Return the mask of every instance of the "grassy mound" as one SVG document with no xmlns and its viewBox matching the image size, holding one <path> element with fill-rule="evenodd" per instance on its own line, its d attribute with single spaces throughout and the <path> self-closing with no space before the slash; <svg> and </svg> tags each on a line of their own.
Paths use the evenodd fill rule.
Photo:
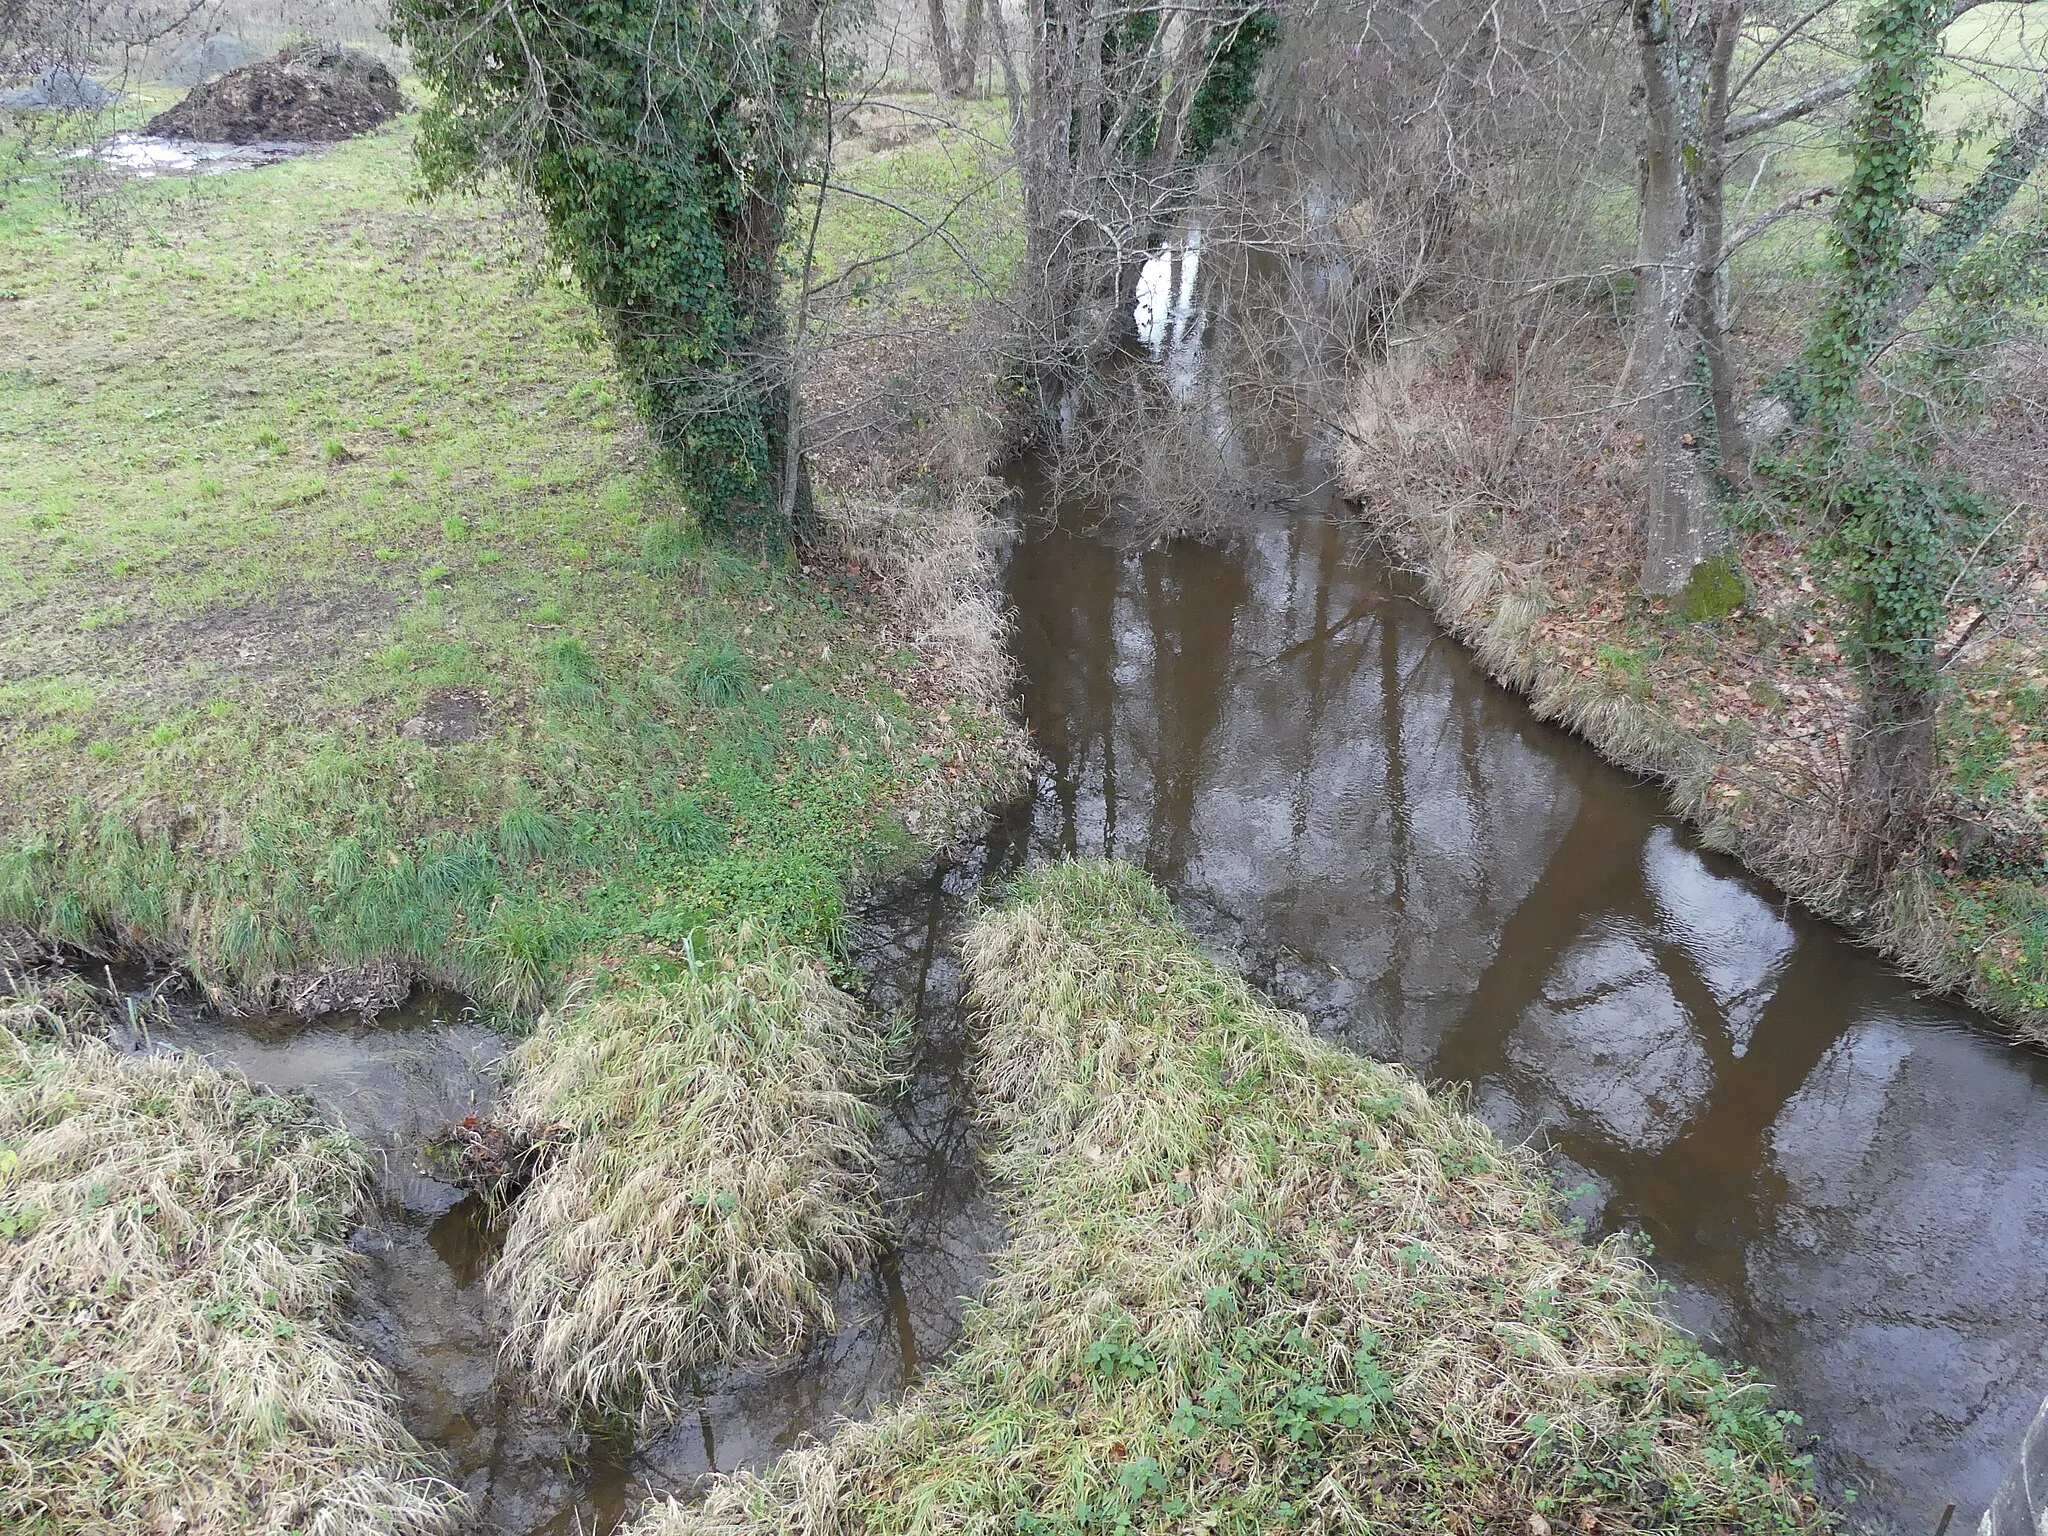
<svg viewBox="0 0 2048 1536">
<path fill-rule="evenodd" d="M 1762 1386 L 1721 1370 L 1659 1315 L 1645 1271 L 1620 1245 L 1583 1246 L 1560 1222 L 1538 1167 L 1399 1072 L 1319 1043 L 1199 951 L 1145 877 L 1121 865 L 1073 864 L 1042 871 L 968 937 L 967 962 L 987 1026 L 980 1067 L 995 1169 L 1008 1192 L 1015 1237 L 952 1362 L 896 1411 L 754 1476 L 727 1480 L 697 1509 L 669 1503 L 644 1516 L 635 1536 L 781 1531 L 1078 1533 L 1136 1530 L 1465 1532 L 1802 1531 L 1826 1526 Z"/>
<path fill-rule="evenodd" d="M 872 1113 L 857 1094 L 882 1078 L 883 1041 L 868 1017 L 809 956 L 742 931 L 673 981 L 626 983 L 548 1016 L 516 1057 L 515 1109 L 531 1134 L 569 1134 L 572 1146 L 521 1198 L 494 1278 L 514 1318 L 507 1346 L 529 1361 L 545 1389 L 569 1405 L 637 1409 L 644 1423 L 670 1416 L 678 1372 L 718 1361 L 787 1354 L 814 1325 L 830 1326 L 832 1284 L 874 1257 L 882 1218 L 872 1174 Z"/>
<path fill-rule="evenodd" d="M 426 1474 L 419 1448 L 396 1420 L 376 1368 L 329 1328 L 368 1166 L 364 1152 L 305 1110 L 189 1058 L 131 1060 L 93 1038 L 64 1039 L 65 998 L 0 998 L 0 1527 L 12 1532 L 365 1532 L 423 1536 L 453 1528 L 460 1496 Z"/>
</svg>

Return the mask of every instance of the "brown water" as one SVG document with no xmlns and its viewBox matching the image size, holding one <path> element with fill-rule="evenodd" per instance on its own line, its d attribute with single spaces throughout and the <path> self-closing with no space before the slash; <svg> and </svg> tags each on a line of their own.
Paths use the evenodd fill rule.
<svg viewBox="0 0 2048 1536">
<path fill-rule="evenodd" d="M 1313 493 L 1313 456 L 1282 485 L 1311 510 L 1256 519 L 1210 540 L 1123 538 L 1101 502 L 1047 508 L 1044 483 L 1023 475 L 1024 517 L 1007 562 L 1026 715 L 1048 767 L 997 832 L 1009 859 L 1078 853 L 1127 857 L 1155 873 L 1203 935 L 1241 955 L 1255 979 L 1344 1044 L 1459 1084 L 1502 1135 L 1548 1147 L 1588 1226 L 1646 1233 L 1678 1316 L 1724 1354 L 1755 1364 L 1804 1418 L 1829 1481 L 1905 1531 L 1930 1530 L 1948 1500 L 1975 1519 L 2048 1386 L 2048 1063 L 1991 1038 L 1969 1011 L 1923 997 L 1887 966 L 1688 836 L 1659 797 L 1491 684 L 1399 581 L 1347 536 L 1343 507 Z"/>
</svg>

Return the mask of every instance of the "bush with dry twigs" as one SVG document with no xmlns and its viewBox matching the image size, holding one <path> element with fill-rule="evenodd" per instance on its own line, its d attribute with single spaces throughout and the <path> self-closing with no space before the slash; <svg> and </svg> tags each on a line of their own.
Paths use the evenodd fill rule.
<svg viewBox="0 0 2048 1536">
<path fill-rule="evenodd" d="M 672 1413 L 679 1374 L 714 1362 L 786 1355 L 831 1318 L 835 1282 L 875 1258 L 882 1221 L 872 1169 L 872 1112 L 858 1094 L 883 1079 L 884 1039 L 856 1003 L 834 987 L 815 958 L 742 929 L 692 959 L 682 976 L 573 997 L 515 1054 L 514 1114 L 527 1132 L 567 1138 L 567 1149 L 521 1197 L 492 1280 L 511 1317 L 507 1347 L 530 1365 L 542 1389 L 566 1405 L 634 1413 L 650 1424 Z"/>
<path fill-rule="evenodd" d="M 1319 1042 L 1198 949 L 1150 880 L 1125 865 L 1071 862 L 1027 876 L 1012 907 L 977 924 L 964 951 L 986 1030 L 978 1072 L 996 1174 L 1006 1192 L 1015 1238 L 952 1360 L 893 1413 L 715 1488 L 703 1506 L 657 1506 L 634 1536 L 802 1532 L 1354 1531 L 1824 1531 L 1826 1522 L 1763 1386 L 1716 1365 L 1658 1312 L 1646 1271 L 1621 1242 L 1583 1246 L 1562 1223 L 1538 1165 L 1402 1073 Z"/>
<path fill-rule="evenodd" d="M 369 1166 L 363 1150 L 300 1103 L 266 1094 L 191 1057 L 127 1058 L 87 1032 L 93 1000 L 76 982 L 26 986 L 0 1001 L 0 1527 L 12 1532 L 382 1533 L 427 1536 L 454 1528 L 460 1494 L 427 1474 L 420 1448 L 397 1420 L 379 1369 L 336 1334 L 333 1324 Z"/>
</svg>

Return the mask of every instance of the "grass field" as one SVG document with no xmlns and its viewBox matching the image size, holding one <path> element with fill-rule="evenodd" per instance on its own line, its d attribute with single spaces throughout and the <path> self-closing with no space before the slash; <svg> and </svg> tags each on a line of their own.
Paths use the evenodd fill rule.
<svg viewBox="0 0 2048 1536">
<path fill-rule="evenodd" d="M 532 261 L 523 226 L 489 202 L 416 203 L 403 124 L 270 170 L 129 187 L 109 220 L 75 218 L 57 165 L 15 183 L 0 214 L 0 261 L 12 285 L 0 307 L 0 604 L 0 917 L 76 943 L 120 942 L 187 957 L 209 981 L 252 998 L 305 968 L 392 959 L 526 1009 L 579 959 L 675 945 L 698 927 L 746 915 L 797 941 L 830 944 L 847 882 L 910 853 L 899 811 L 943 774 L 960 805 L 1015 758 L 986 700 L 944 698 L 916 653 L 889 645 L 874 591 L 839 570 L 783 571 L 704 544 L 690 515 L 652 474 L 585 307 Z"/>
</svg>

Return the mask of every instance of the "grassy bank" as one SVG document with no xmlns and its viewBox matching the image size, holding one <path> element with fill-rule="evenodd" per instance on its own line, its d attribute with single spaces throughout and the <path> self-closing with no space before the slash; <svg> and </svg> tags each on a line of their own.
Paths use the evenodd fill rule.
<svg viewBox="0 0 2048 1536">
<path fill-rule="evenodd" d="M 965 955 L 986 1028 L 977 1074 L 1014 1237 L 951 1360 L 896 1410 L 753 1476 L 725 1480 L 699 1508 L 670 1503 L 645 1515 L 636 1536 L 783 1531 L 1424 1531 L 1819 1530 L 1825 1523 L 1762 1387 L 1717 1366 L 1660 1317 L 1645 1272 L 1621 1245 L 1583 1246 L 1561 1222 L 1538 1167 L 1401 1073 L 1319 1043 L 1199 950 L 1146 878 L 1125 866 L 1074 863 L 1041 871 L 970 934 Z"/>
<path fill-rule="evenodd" d="M 428 1473 L 426 1458 L 392 1413 L 380 1373 L 335 1328 L 347 1252 L 369 1174 L 369 1156 L 301 1104 L 270 1096 L 192 1059 L 128 1059 L 83 1031 L 75 994 L 58 988 L 0 997 L 0 1526 L 22 1536 L 180 1529 L 218 1533 L 341 1530 L 423 1536 L 454 1529 L 460 1496 Z"/>
<path fill-rule="evenodd" d="M 517 1051 L 512 1113 L 528 1137 L 569 1137 L 570 1146 L 519 1200 L 493 1279 L 512 1316 L 508 1347 L 529 1364 L 546 1394 L 571 1407 L 633 1411 L 644 1424 L 672 1416 L 679 1374 L 725 1360 L 788 1355 L 815 1326 L 831 1326 L 833 1283 L 874 1259 L 883 1243 L 883 1220 L 872 1172 L 872 1112 L 858 1095 L 885 1078 L 884 1040 L 873 1019 L 832 985 L 814 957 L 745 932 L 697 954 L 685 973 L 663 981 L 626 984 L 570 1003 Z"/>
<path fill-rule="evenodd" d="M 1007 719 L 984 459 L 959 450 L 993 441 L 967 369 L 918 380 L 915 416 L 853 412 L 838 458 L 821 460 L 827 535 L 794 565 L 711 544 L 650 464 L 588 310 L 533 259 L 528 226 L 490 201 L 415 202 L 406 121 L 371 136 L 257 172 L 129 185 L 78 217 L 71 163 L 31 163 L 1 203 L 0 604 L 0 925 L 97 954 L 136 953 L 189 968 L 224 1005 L 317 1011 L 392 1003 L 421 975 L 465 988 L 513 1021 L 542 1012 L 515 1065 L 514 1116 L 548 1148 L 517 1207 L 498 1281 L 541 1387 L 569 1405 L 662 1415 L 677 1371 L 716 1359 L 782 1353 L 828 1316 L 832 1283 L 884 1243 L 860 1093 L 883 1077 L 876 1029 L 826 977 L 850 889 L 954 836 L 1019 768 L 1022 740 Z M 337 1244 L 354 1208 L 290 1162 L 236 1205 L 239 1221 L 307 1221 Z M 149 1473 L 92 1417 L 76 1420 L 74 1445 L 109 1508 L 156 1498 Z M 297 1471 L 247 1459 L 232 1419 L 190 1424 L 191 1457 L 236 1463 L 252 1508 L 295 1496 Z M 923 185 L 950 173 L 943 134 L 866 147 L 847 175 Z M 117 1268 L 146 1232 L 110 1229 L 76 1202 L 48 1212 L 49 1243 L 100 1242 Z M 148 1340 L 118 1331 L 102 1340 L 102 1375 L 174 1390 Z M 401 1446 L 367 1379 L 333 1397 L 367 1445 Z M 827 344 L 891 309 L 885 292 L 819 311 Z M 913 306 L 930 350 L 967 322 L 928 287 Z M 873 221 L 841 231 L 826 210 L 832 263 L 899 232 Z M 47 1060 L 50 1074 L 113 1072 L 84 1046 Z M 8 1081 L 0 1114 L 32 1114 L 41 1088 Z M 330 1457 L 337 1496 L 376 1493 Z M 319 1248 L 300 1286 L 341 1283 Z M 361 1172 L 336 1141 L 330 1183 Z M 0 1329 L 30 1314 L 1 1300 Z"/>
<path fill-rule="evenodd" d="M 88 948 L 121 945 L 185 959 L 227 998 L 333 1004 L 352 988 L 314 985 L 320 973 L 422 971 L 528 1009 L 585 956 L 677 945 L 698 926 L 748 916 L 797 941 L 830 943 L 847 883 L 936 837 L 1016 761 L 996 700 L 965 695 L 895 614 L 858 552 L 815 570 L 775 569 L 701 541 L 691 516 L 652 474 L 583 305 L 529 263 L 523 228 L 493 204 L 412 202 L 404 124 L 310 158 L 256 172 L 127 188 L 116 243 L 69 214 L 57 166 L 17 185 L 0 214 L 0 261 L 13 276 L 0 315 L 9 407 L 0 443 L 0 811 L 0 918 Z"/>
</svg>

